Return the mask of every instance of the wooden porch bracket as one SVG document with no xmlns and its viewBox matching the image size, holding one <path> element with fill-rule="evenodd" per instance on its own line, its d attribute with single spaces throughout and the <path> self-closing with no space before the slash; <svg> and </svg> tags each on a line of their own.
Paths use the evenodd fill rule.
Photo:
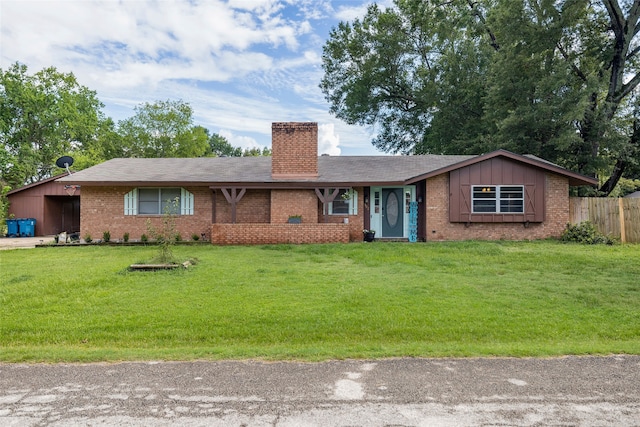
<svg viewBox="0 0 640 427">
<path fill-rule="evenodd" d="M 234 187 L 228 189 L 226 188 L 220 188 L 227 201 L 231 206 L 231 221 L 234 225 L 236 222 L 236 208 L 237 204 L 242 198 L 246 192 L 246 188 L 241 188 L 238 193 L 238 188 Z"/>
<path fill-rule="evenodd" d="M 333 202 L 336 198 L 339 192 L 340 188 L 332 188 L 334 189 L 328 188 L 321 189 L 319 188 L 315 188 L 315 192 L 318 198 L 323 204 L 323 208 L 322 212 L 325 224 L 328 221 L 327 204 Z"/>
</svg>

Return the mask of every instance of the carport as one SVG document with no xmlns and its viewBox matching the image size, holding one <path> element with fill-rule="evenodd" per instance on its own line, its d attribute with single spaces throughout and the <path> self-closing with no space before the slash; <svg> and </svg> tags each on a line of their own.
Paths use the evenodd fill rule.
<svg viewBox="0 0 640 427">
<path fill-rule="evenodd" d="M 54 182 L 59 178 L 67 174 L 62 174 L 10 191 L 7 195 L 9 202 L 9 215 L 16 218 L 32 218 L 36 219 L 35 230 L 35 235 L 39 236 L 59 234 L 64 231 L 71 233 L 80 231 L 80 186 L 70 186 Z"/>
</svg>

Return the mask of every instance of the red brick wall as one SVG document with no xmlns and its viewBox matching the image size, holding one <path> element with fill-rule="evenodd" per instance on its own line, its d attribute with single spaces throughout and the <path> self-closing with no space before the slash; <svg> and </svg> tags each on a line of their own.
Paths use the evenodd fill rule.
<svg viewBox="0 0 640 427">
<path fill-rule="evenodd" d="M 131 241 L 139 240 L 142 234 L 149 235 L 146 225 L 147 218 L 151 220 L 153 226 L 157 229 L 161 229 L 162 223 L 162 215 L 124 215 L 124 195 L 133 189 L 133 187 L 99 187 L 83 186 L 81 201 L 81 237 L 84 238 L 88 233 L 94 240 L 103 238 L 103 231 L 109 231 L 112 240 L 122 239 L 124 233 L 129 233 Z M 175 216 L 176 229 L 184 240 L 190 240 L 193 233 L 199 236 L 204 232 L 209 238 L 210 232 L 212 205 L 211 200 L 211 191 L 206 187 L 184 187 L 194 195 L 194 215 Z"/>
<path fill-rule="evenodd" d="M 272 123 L 272 178 L 314 177 L 318 175 L 318 159 L 317 148 L 318 128 L 317 123 Z"/>
<path fill-rule="evenodd" d="M 468 225 L 464 223 L 449 223 L 449 174 L 443 174 L 427 180 L 426 199 L 427 206 L 426 223 L 426 240 L 466 240 L 470 239 L 493 240 L 530 240 L 557 237 L 561 234 L 569 220 L 569 196 L 568 179 L 551 173 L 546 175 L 545 208 L 545 220 L 541 223 L 529 223 L 527 227 L 520 223 L 472 223 Z"/>
<path fill-rule="evenodd" d="M 314 190 L 271 190 L 271 223 L 287 223 L 289 216 L 302 215 L 302 223 L 318 223 L 318 206 L 319 202 Z"/>
<path fill-rule="evenodd" d="M 247 190 L 242 199 L 237 203 L 236 210 L 236 223 L 270 223 L 270 194 L 269 190 Z M 215 223 L 231 223 L 231 204 L 229 204 L 220 190 L 216 190 L 215 195 L 216 201 Z"/>
<path fill-rule="evenodd" d="M 217 224 L 211 226 L 212 243 L 220 245 L 274 244 L 287 243 L 295 244 L 314 243 L 349 243 L 349 224 L 312 224 L 308 223 L 296 224 Z"/>
</svg>

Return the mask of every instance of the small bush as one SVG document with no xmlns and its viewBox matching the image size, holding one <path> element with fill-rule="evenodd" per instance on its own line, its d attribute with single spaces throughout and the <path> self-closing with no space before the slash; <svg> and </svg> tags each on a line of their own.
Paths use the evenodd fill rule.
<svg viewBox="0 0 640 427">
<path fill-rule="evenodd" d="M 182 237 L 180 233 L 176 233 L 175 236 L 175 240 L 176 242 L 180 242 L 182 241 Z"/>
<path fill-rule="evenodd" d="M 130 235 L 128 232 L 125 232 L 123 236 L 123 240 L 125 243 L 129 241 Z"/>
<path fill-rule="evenodd" d="M 600 233 L 590 221 L 584 221 L 578 224 L 567 224 L 566 228 L 561 237 L 561 241 L 568 242 L 573 242 L 585 244 L 604 244 L 611 245 L 615 243 L 613 239 Z"/>
<path fill-rule="evenodd" d="M 103 232 L 103 241 L 106 242 L 110 242 L 111 236 L 110 232 L 108 230 Z"/>
<path fill-rule="evenodd" d="M 148 236 L 146 234 L 142 234 L 141 237 L 140 241 L 145 243 L 148 242 Z"/>
<path fill-rule="evenodd" d="M 194 241 L 198 241 L 200 237 L 198 234 L 195 233 L 191 235 L 191 239 Z"/>
<path fill-rule="evenodd" d="M 90 234 L 86 234 L 84 238 L 84 239 L 86 243 L 90 243 L 92 242 L 92 238 Z M 56 238 L 57 240 L 57 237 Z"/>
</svg>

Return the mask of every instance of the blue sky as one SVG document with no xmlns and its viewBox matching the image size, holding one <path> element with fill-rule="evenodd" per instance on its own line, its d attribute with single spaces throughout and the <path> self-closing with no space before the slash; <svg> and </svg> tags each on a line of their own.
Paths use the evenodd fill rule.
<svg viewBox="0 0 640 427">
<path fill-rule="evenodd" d="M 329 114 L 329 107 L 318 87 L 322 74 L 321 60 L 322 48 L 331 28 L 341 22 L 364 16 L 369 0 L 91 0 L 0 0 L 0 67 L 5 68 L 17 61 L 27 65 L 31 74 L 52 65 L 62 72 L 73 72 L 80 84 L 96 91 L 99 99 L 105 104 L 104 113 L 117 121 L 134 115 L 134 106 L 159 100 L 181 100 L 190 104 L 194 111 L 194 122 L 226 137 L 232 145 L 246 148 L 271 146 L 271 122 L 294 121 L 319 123 L 319 152 L 334 155 L 361 155 L 380 154 L 371 145 L 372 129 L 347 125 Z M 379 5 L 388 5 L 391 0 L 379 0 Z"/>
</svg>

